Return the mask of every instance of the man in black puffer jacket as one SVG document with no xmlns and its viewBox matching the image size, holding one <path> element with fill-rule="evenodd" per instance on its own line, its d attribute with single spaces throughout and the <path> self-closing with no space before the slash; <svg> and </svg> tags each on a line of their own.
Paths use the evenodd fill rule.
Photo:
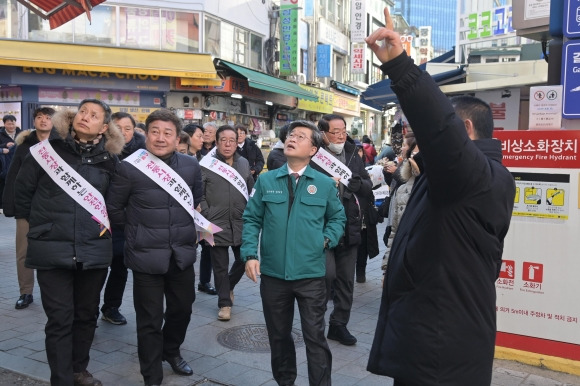
<svg viewBox="0 0 580 386">
<path fill-rule="evenodd" d="M 66 385 L 78 384 L 91 385 L 101 385 L 87 370 L 90 349 L 95 332 L 100 295 L 112 257 L 111 232 L 103 226 L 107 221 L 103 214 L 104 202 L 100 201 L 107 189 L 119 159 L 114 155 L 120 153 L 124 144 L 123 136 L 111 119 L 111 110 L 105 103 L 94 99 L 87 99 L 80 103 L 78 112 L 66 111 L 55 114 L 51 120 L 60 137 L 49 141 L 50 146 L 39 144 L 39 149 L 31 148 L 31 153 L 24 161 L 17 176 L 14 188 L 16 217 L 28 219 L 29 225 L 26 267 L 37 269 L 37 276 L 42 298 L 42 304 L 48 319 L 45 330 L 46 336 L 46 351 L 51 373 L 51 384 Z M 81 204 L 88 200 L 95 204 L 90 210 Z M 81 176 L 88 184 L 76 178 L 75 173 Z M 42 161 L 37 161 L 33 154 L 38 154 Z M 50 167 L 50 174 L 46 172 L 44 167 Z M 101 218 L 100 223 L 93 218 Z"/>
<path fill-rule="evenodd" d="M 163 379 L 162 360 L 168 361 L 175 373 L 182 375 L 193 375 L 192 370 L 181 356 L 180 347 L 184 340 L 189 323 L 195 298 L 195 275 L 193 265 L 196 259 L 196 230 L 192 215 L 193 208 L 197 208 L 202 196 L 202 183 L 200 167 L 196 158 L 176 152 L 182 122 L 168 109 L 159 109 L 150 114 L 146 121 L 146 148 L 146 152 L 157 164 L 149 168 L 157 170 L 168 190 L 135 166 L 131 156 L 125 159 L 119 167 L 107 195 L 107 206 L 112 223 L 125 228 L 125 265 L 133 271 L 133 293 L 136 316 L 139 362 L 145 385 L 161 384 Z M 192 201 L 187 210 L 169 191 L 174 192 L 180 185 L 178 175 L 186 186 L 181 186 L 179 197 L 188 196 Z M 164 297 L 167 307 L 164 312 Z"/>
<path fill-rule="evenodd" d="M 257 144 L 251 139 L 247 137 L 249 132 L 247 127 L 243 125 L 236 125 L 235 128 L 238 134 L 238 145 L 236 150 L 238 154 L 247 159 L 250 166 L 250 171 L 255 181 L 257 179 L 263 168 L 265 163 L 263 155 Z"/>
<path fill-rule="evenodd" d="M 328 339 L 336 340 L 345 345 L 353 345 L 358 341 L 347 329 L 353 300 L 354 280 L 358 246 L 361 242 L 362 219 L 363 215 L 358 196 L 366 197 L 372 194 L 372 183 L 366 170 L 362 159 L 358 154 L 354 141 L 348 137 L 346 130 L 346 122 L 342 116 L 333 114 L 326 114 L 319 120 L 318 127 L 322 132 L 325 149 L 339 162 L 348 168 L 353 173 L 347 187 L 337 181 L 341 178 L 333 177 L 337 182 L 341 201 L 344 207 L 347 219 L 344 234 L 337 247 L 327 250 L 327 290 L 329 298 L 333 299 L 334 307 L 329 319 Z M 320 171 L 327 173 L 312 161 L 311 166 Z"/>
</svg>

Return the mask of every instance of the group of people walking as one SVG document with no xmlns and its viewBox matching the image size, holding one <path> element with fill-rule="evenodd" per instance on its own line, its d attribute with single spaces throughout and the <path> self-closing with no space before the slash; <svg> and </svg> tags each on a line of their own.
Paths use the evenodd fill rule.
<svg viewBox="0 0 580 386">
<path fill-rule="evenodd" d="M 272 373 L 278 385 L 293 385 L 297 376 L 296 352 L 291 334 L 295 305 L 297 301 L 306 349 L 309 385 L 331 385 L 332 357 L 326 338 L 351 346 L 358 340 L 348 329 L 358 260 L 369 255 L 369 227 L 376 226 L 371 181 L 364 164 L 368 148 L 361 157 L 341 115 L 328 114 L 317 122 L 295 121 L 284 128 L 268 162 L 269 172 L 261 173 L 265 162 L 258 148 L 247 137 L 247 127 L 186 125 L 169 110 L 159 109 L 147 116 L 144 135 L 135 133 L 135 122 L 129 114 L 115 113 L 100 99 L 82 100 L 77 112 L 39 109 L 34 113 L 35 128 L 15 138 L 14 159 L 7 173 L 4 195 L 4 214 L 16 217 L 17 266 L 21 294 L 15 308 L 26 308 L 32 301 L 35 268 L 46 320 L 46 349 L 53 385 L 102 385 L 88 370 L 90 348 L 95 334 L 101 290 L 105 288 L 102 319 L 115 324 L 128 323 L 119 310 L 129 268 L 132 272 L 140 370 L 146 385 L 160 385 L 163 380 L 163 360 L 179 375 L 191 375 L 194 371 L 180 355 L 196 296 L 194 267 L 198 243 L 202 243 L 198 290 L 217 295 L 217 319 L 226 322 L 233 317 L 234 289 L 244 274 L 259 285 L 270 348 Z M 501 164 L 501 145 L 490 137 L 494 122 L 488 104 L 470 96 L 449 101 L 430 78 L 406 56 L 386 10 L 386 25 L 369 36 L 366 42 L 380 60 L 415 134 L 404 139 L 405 167 L 388 214 L 391 228 L 381 306 L 367 370 L 395 378 L 395 385 L 490 385 L 494 346 L 495 322 L 495 283 L 501 263 L 503 240 L 509 227 L 515 187 L 510 173 Z M 325 314 L 329 300 L 334 307 L 326 327 Z M 407 208 L 401 216 L 400 200 L 405 198 Z M 235 258 L 230 268 L 229 249 Z M 213 270 L 215 289 L 209 282 Z"/>
</svg>

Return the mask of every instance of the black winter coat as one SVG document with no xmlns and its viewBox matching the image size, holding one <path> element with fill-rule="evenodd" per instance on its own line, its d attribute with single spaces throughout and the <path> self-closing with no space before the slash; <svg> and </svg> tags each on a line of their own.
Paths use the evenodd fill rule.
<svg viewBox="0 0 580 386">
<path fill-rule="evenodd" d="M 284 154 L 284 150 L 283 145 L 280 149 L 280 147 L 274 147 L 270 152 L 268 155 L 267 160 L 267 169 L 270 170 L 274 170 L 280 167 L 286 163 L 287 161 L 286 157 Z"/>
<path fill-rule="evenodd" d="M 51 179 L 32 156 L 28 155 L 22 164 L 16 178 L 15 187 L 15 217 L 29 220 L 28 247 L 25 265 L 29 268 L 45 270 L 50 269 L 77 269 L 77 263 L 82 263 L 82 269 L 106 268 L 110 265 L 112 257 L 112 248 L 111 235 L 108 231 L 101 234 L 100 226 L 92 217 L 90 213 L 77 203 Z M 104 197 L 118 161 L 116 154 L 120 153 L 124 143 L 123 135 L 113 122 L 109 123 L 109 128 L 99 142 L 89 150 L 82 150 L 69 133 L 75 113 L 70 111 L 63 111 L 54 115 L 52 121 L 61 138 L 50 140 L 52 146 L 62 159 L 99 191 Z"/>
<path fill-rule="evenodd" d="M 496 330 L 496 297 L 495 284 L 501 264 L 504 240 L 509 227 L 514 202 L 515 184 L 510 172 L 501 164 L 501 143 L 495 139 L 470 140 L 462 120 L 455 115 L 453 107 L 429 75 L 423 72 L 404 54 L 384 64 L 382 68 L 392 81 L 392 87 L 414 132 L 424 160 L 425 171 L 416 181 L 391 249 L 375 336 L 369 358 L 368 371 L 389 376 L 406 385 L 490 386 Z"/>
<path fill-rule="evenodd" d="M 248 138 L 247 137 L 241 150 L 239 146 L 236 148 L 236 152 L 242 156 L 247 159 L 250 166 L 250 170 L 254 171 L 253 177 L 255 181 L 258 177 L 264 166 L 265 162 L 261 151 L 255 142 Z"/>
<path fill-rule="evenodd" d="M 145 149 L 146 145 L 145 136 L 139 133 L 135 132 L 131 140 L 127 143 L 125 145 L 119 158 L 122 160 L 132 154 L 136 151 L 140 149 Z"/>
<path fill-rule="evenodd" d="M 17 136 L 15 141 L 16 147 L 6 178 L 6 185 L 4 190 L 2 199 L 4 216 L 9 217 L 15 217 L 15 206 L 14 185 L 16 177 L 25 158 L 30 152 L 30 147 L 31 147 L 39 142 L 35 130 L 25 130 Z M 49 139 L 54 139 L 60 137 L 54 128 L 50 134 Z"/>
<path fill-rule="evenodd" d="M 9 148 L 7 146 L 8 143 L 12 142 L 16 143 L 16 139 L 22 131 L 19 127 L 16 127 L 15 132 L 15 139 L 12 139 L 7 133 L 5 127 L 1 127 L 0 130 L 0 179 L 6 179 L 8 174 L 9 169 L 13 159 L 15 152 L 15 145 Z M 2 153 L 4 148 L 8 148 L 10 150 L 7 154 Z"/>
<path fill-rule="evenodd" d="M 112 222 L 116 226 L 124 226 L 125 240 L 124 261 L 126 266 L 134 271 L 150 274 L 165 274 L 168 270 L 171 258 L 174 258 L 178 267 L 183 270 L 193 265 L 196 259 L 196 232 L 193 218 L 180 204 L 156 183 L 132 165 L 123 161 L 112 181 L 107 197 L 107 209 Z M 174 171 L 182 177 L 192 191 L 195 208 L 199 204 L 202 193 L 202 183 L 200 165 L 194 157 L 175 152 L 164 162 Z"/>
<path fill-rule="evenodd" d="M 359 155 L 353 140 L 349 136 L 344 147 L 346 161 L 345 165 L 352 171 L 352 178 L 361 178 L 360 189 L 355 192 L 344 186 L 339 186 L 341 197 L 347 219 L 345 228 L 344 243 L 347 247 L 361 244 L 361 231 L 362 225 L 363 209 L 361 209 L 359 197 L 367 197 L 372 194 L 372 183 L 369 175 L 365 168 L 363 161 Z M 310 165 L 315 169 L 328 176 L 328 174 L 311 160 Z"/>
</svg>

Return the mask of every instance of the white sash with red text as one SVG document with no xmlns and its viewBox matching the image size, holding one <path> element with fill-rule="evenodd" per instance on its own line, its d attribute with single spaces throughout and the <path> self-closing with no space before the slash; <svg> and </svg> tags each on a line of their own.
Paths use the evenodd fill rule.
<svg viewBox="0 0 580 386">
<path fill-rule="evenodd" d="M 194 221 L 196 229 L 199 234 L 199 240 L 204 239 L 214 246 L 213 234 L 217 233 L 223 229 L 210 222 L 197 211 L 194 206 L 194 198 L 190 188 L 180 175 L 160 159 L 146 150 L 140 149 L 135 152 L 123 160 L 132 165 L 152 180 L 176 200 L 190 215 Z"/>
<path fill-rule="evenodd" d="M 107 230 L 111 231 L 110 224 L 104 198 L 100 192 L 77 172 L 58 155 L 47 139 L 31 147 L 30 151 L 32 155 L 38 163 L 46 172 L 49 177 L 64 191 L 81 206 L 91 214 L 93 219 L 99 223 L 103 227 L 101 235 Z"/>
<path fill-rule="evenodd" d="M 217 148 L 213 148 L 206 156 L 204 156 L 200 162 L 201 166 L 217 174 L 232 184 L 244 197 L 248 202 L 248 191 L 247 186 L 245 181 L 242 177 L 234 168 L 230 166 L 226 163 L 221 161 L 214 157 Z"/>
<path fill-rule="evenodd" d="M 322 168 L 322 169 L 333 177 L 338 177 L 340 182 L 346 186 L 347 186 L 352 173 L 348 167 L 341 162 L 335 157 L 330 153 L 321 147 L 316 154 L 312 157 L 312 161 Z"/>
</svg>

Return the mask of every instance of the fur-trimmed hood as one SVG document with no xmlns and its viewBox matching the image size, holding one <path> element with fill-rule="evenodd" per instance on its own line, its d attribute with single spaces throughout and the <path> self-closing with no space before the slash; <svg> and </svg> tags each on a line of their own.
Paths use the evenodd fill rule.
<svg viewBox="0 0 580 386">
<path fill-rule="evenodd" d="M 108 124 L 108 129 L 103 136 L 105 139 L 105 150 L 112 154 L 119 155 L 122 151 L 125 144 L 125 141 L 121 131 L 112 119 Z M 64 140 L 70 135 L 70 131 L 76 112 L 72 110 L 63 110 L 63 111 L 56 112 L 52 118 L 53 125 L 60 137 Z"/>
</svg>

